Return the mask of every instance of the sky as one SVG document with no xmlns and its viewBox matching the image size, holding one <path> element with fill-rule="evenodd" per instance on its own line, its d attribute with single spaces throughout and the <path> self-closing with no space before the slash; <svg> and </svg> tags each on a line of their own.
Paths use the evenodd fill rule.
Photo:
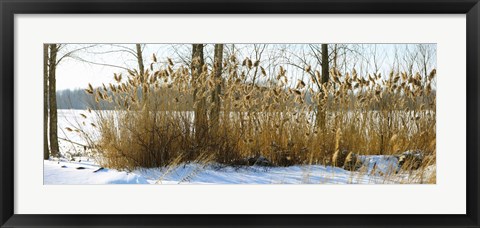
<svg viewBox="0 0 480 228">
<path fill-rule="evenodd" d="M 67 57 L 62 59 L 57 68 L 57 90 L 85 88 L 91 83 L 95 87 L 114 82 L 113 74 L 126 72 L 125 68 L 133 69 L 138 68 L 137 60 L 131 52 L 135 50 L 135 44 L 64 44 L 59 54 L 59 58 L 67 53 L 80 49 L 74 52 Z M 387 75 L 392 69 L 402 71 L 407 69 L 408 61 L 415 61 L 414 72 L 421 71 L 420 66 L 423 59 L 421 53 L 428 53 L 428 73 L 436 67 L 436 44 L 337 44 L 338 50 L 338 66 L 345 71 L 350 71 L 354 68 L 362 75 L 374 73 L 376 68 L 383 75 Z M 311 65 L 312 69 L 321 71 L 319 63 L 313 54 L 315 49 L 321 46 L 319 44 L 225 44 L 224 57 L 231 55 L 233 49 L 240 61 L 247 57 L 253 60 L 258 59 L 255 50 L 259 51 L 263 49 L 261 57 L 261 64 L 266 70 L 268 74 L 274 75 L 278 70 L 278 66 L 282 65 L 286 69 L 289 80 L 294 82 L 298 79 L 306 77 L 305 73 L 297 67 L 292 66 L 290 62 L 298 66 Z M 145 69 L 149 67 L 154 53 L 159 61 L 166 61 L 167 57 L 171 58 L 176 64 L 187 63 L 191 55 L 191 44 L 142 44 Z M 205 49 L 205 58 L 207 63 L 212 61 L 213 55 L 213 44 L 206 44 Z M 329 44 L 330 55 L 335 45 Z M 305 59 L 307 64 L 300 60 Z M 345 49 L 346 56 L 342 54 Z"/>
</svg>

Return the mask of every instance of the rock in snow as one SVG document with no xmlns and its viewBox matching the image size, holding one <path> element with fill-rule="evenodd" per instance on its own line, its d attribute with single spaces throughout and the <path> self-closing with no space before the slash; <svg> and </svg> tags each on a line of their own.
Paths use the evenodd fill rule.
<svg viewBox="0 0 480 228">
<path fill-rule="evenodd" d="M 415 170 L 419 169 L 422 164 L 424 157 L 423 153 L 421 151 L 415 150 L 417 151 L 406 151 L 399 155 L 397 155 L 398 163 L 398 168 L 400 169 L 404 169 L 408 170 L 412 169 Z"/>
<path fill-rule="evenodd" d="M 262 156 L 256 156 L 258 157 L 253 157 L 248 159 L 248 165 L 267 166 L 265 167 L 272 166 L 274 165 L 266 158 Z"/>
</svg>

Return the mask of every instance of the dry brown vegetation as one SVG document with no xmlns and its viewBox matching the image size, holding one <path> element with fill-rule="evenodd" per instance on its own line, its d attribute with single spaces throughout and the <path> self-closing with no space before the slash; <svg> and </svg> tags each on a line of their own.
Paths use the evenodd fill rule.
<svg viewBox="0 0 480 228">
<path fill-rule="evenodd" d="M 429 158 L 428 163 L 434 163 L 436 143 L 436 105 L 435 92 L 432 87 L 436 74 L 435 69 L 426 77 L 397 72 L 385 76 L 377 75 L 357 75 L 356 71 L 343 75 L 334 69 L 330 73 L 330 81 L 325 84 L 318 84 L 321 76 L 307 67 L 304 74 L 311 76 L 310 81 L 288 82 L 287 72 L 279 66 L 278 75 L 267 75 L 260 62 L 249 60 L 239 60 L 233 55 L 223 61 L 222 79 L 214 78 L 211 67 L 204 64 L 202 74 L 193 81 L 189 66 L 175 65 L 171 60 L 161 63 L 153 62 L 150 69 L 141 75 L 134 70 L 127 75 L 115 74 L 116 83 L 96 89 L 90 86 L 85 90 L 98 102 L 103 100 L 114 104 L 116 111 L 92 111 L 91 125 L 98 130 L 98 139 L 91 142 L 98 151 L 101 165 L 119 169 L 133 169 L 139 167 L 157 167 L 175 163 L 204 160 L 233 165 L 242 165 L 247 158 L 262 155 L 275 165 L 284 166 L 296 164 L 332 164 L 343 150 L 365 155 L 372 154 L 380 155 L 393 154 L 409 150 L 422 150 Z M 249 84 L 247 78 L 257 73 L 265 80 L 264 86 Z M 205 112 L 205 116 L 199 124 L 195 120 L 195 110 L 200 104 Z M 220 85 L 219 103 L 214 102 L 215 90 Z M 220 108 L 218 119 L 213 115 Z"/>
</svg>

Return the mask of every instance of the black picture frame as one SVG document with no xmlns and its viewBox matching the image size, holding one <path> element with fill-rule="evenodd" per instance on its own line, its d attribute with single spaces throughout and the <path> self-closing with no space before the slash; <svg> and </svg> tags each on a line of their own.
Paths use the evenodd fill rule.
<svg viewBox="0 0 480 228">
<path fill-rule="evenodd" d="M 319 227 L 368 227 L 372 226 L 391 227 L 434 227 L 438 226 L 449 227 L 479 227 L 479 155 L 478 119 L 479 113 L 479 78 L 480 7 L 479 0 L 306 0 L 144 0 L 140 1 L 130 0 L 36 0 L 0 0 L 1 23 L 0 90 L 0 149 L 1 157 L 0 180 L 0 223 L 2 227 L 81 227 L 171 227 L 175 226 L 190 227 L 302 227 L 306 226 Z M 14 14 L 108 14 L 161 14 L 184 13 L 239 13 L 246 14 L 271 13 L 290 14 L 294 13 L 305 14 L 337 13 L 354 14 L 397 14 L 466 14 L 467 48 L 467 91 L 467 152 L 467 213 L 463 215 L 257 215 L 38 215 L 14 214 L 14 92 Z"/>
</svg>

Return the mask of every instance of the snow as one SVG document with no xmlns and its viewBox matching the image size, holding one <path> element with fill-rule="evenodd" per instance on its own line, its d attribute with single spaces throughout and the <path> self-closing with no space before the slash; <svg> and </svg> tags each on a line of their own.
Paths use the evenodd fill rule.
<svg viewBox="0 0 480 228">
<path fill-rule="evenodd" d="M 44 184 L 147 184 L 149 183 L 144 177 L 131 173 L 122 172 L 114 170 L 105 169 L 94 172 L 100 168 L 91 162 L 77 162 L 55 161 L 46 161 L 44 163 Z M 83 167 L 85 169 L 76 169 L 79 167 Z"/>
<path fill-rule="evenodd" d="M 396 164 L 394 157 L 386 156 L 367 156 L 363 157 L 368 162 L 364 169 L 355 172 L 351 172 L 340 168 L 318 165 L 308 165 L 284 167 L 268 167 L 254 166 L 232 167 L 215 164 L 202 164 L 194 163 L 177 165 L 172 167 L 141 169 L 130 172 L 121 171 L 110 169 L 103 169 L 97 172 L 93 172 L 101 167 L 91 162 L 63 161 L 44 161 L 44 184 L 388 184 L 411 183 L 421 183 L 421 179 L 411 173 L 401 173 L 395 174 L 392 164 Z M 434 167 L 430 167 L 425 173 L 434 172 Z M 81 166 L 86 169 L 76 169 Z"/>
<path fill-rule="evenodd" d="M 317 165 L 299 165 L 287 167 L 272 167 L 250 166 L 234 167 L 217 164 L 183 164 L 172 168 L 142 169 L 134 171 L 134 173 L 144 176 L 152 183 L 159 184 L 388 184 L 411 183 L 420 183 L 419 170 L 412 173 L 401 172 L 395 173 L 398 161 L 394 156 L 363 156 L 366 165 L 358 171 L 349 171 L 336 167 Z M 428 175 L 435 170 L 430 170 Z"/>
<path fill-rule="evenodd" d="M 150 169 L 138 170 L 134 172 L 158 180 L 154 183 L 163 184 L 336 184 L 359 183 L 365 184 L 370 183 L 375 183 L 369 177 L 363 176 L 357 176 L 353 173 L 347 171 L 340 168 L 328 167 L 317 165 L 282 167 L 263 167 L 257 166 L 233 168 L 235 167 L 222 167 L 217 164 L 212 164 L 204 166 L 197 164 L 188 164 L 178 166 L 167 172 L 163 169 Z"/>
<path fill-rule="evenodd" d="M 373 173 L 377 175 L 391 175 L 399 171 L 398 166 L 398 162 L 399 162 L 397 158 L 393 156 L 388 156 L 372 155 L 370 156 L 359 156 L 360 161 L 364 164 L 366 164 L 366 169 L 368 173 Z"/>
<path fill-rule="evenodd" d="M 44 161 L 44 183 L 49 185 L 72 184 L 76 185 L 85 184 L 378 184 L 423 183 L 426 178 L 435 173 L 435 165 L 422 170 L 410 171 L 398 170 L 398 159 L 394 156 L 377 155 L 359 156 L 364 165 L 357 171 L 348 171 L 341 168 L 318 165 L 299 165 L 287 167 L 266 167 L 256 166 L 228 167 L 215 163 L 206 164 L 192 163 L 160 168 L 138 169 L 131 172 L 116 170 L 107 168 L 94 172 L 100 168 L 93 159 L 79 156 L 89 156 L 89 150 L 84 151 L 84 147 L 70 142 L 71 141 L 87 145 L 85 138 L 80 137 L 78 133 L 64 130 L 68 127 L 82 125 L 84 130 L 94 130 L 89 128 L 91 119 L 84 119 L 79 113 L 85 114 L 90 118 L 94 116 L 83 110 L 59 110 L 59 137 L 64 139 L 59 140 L 60 150 L 66 159 Z M 85 169 L 76 169 L 81 166 Z"/>
</svg>

